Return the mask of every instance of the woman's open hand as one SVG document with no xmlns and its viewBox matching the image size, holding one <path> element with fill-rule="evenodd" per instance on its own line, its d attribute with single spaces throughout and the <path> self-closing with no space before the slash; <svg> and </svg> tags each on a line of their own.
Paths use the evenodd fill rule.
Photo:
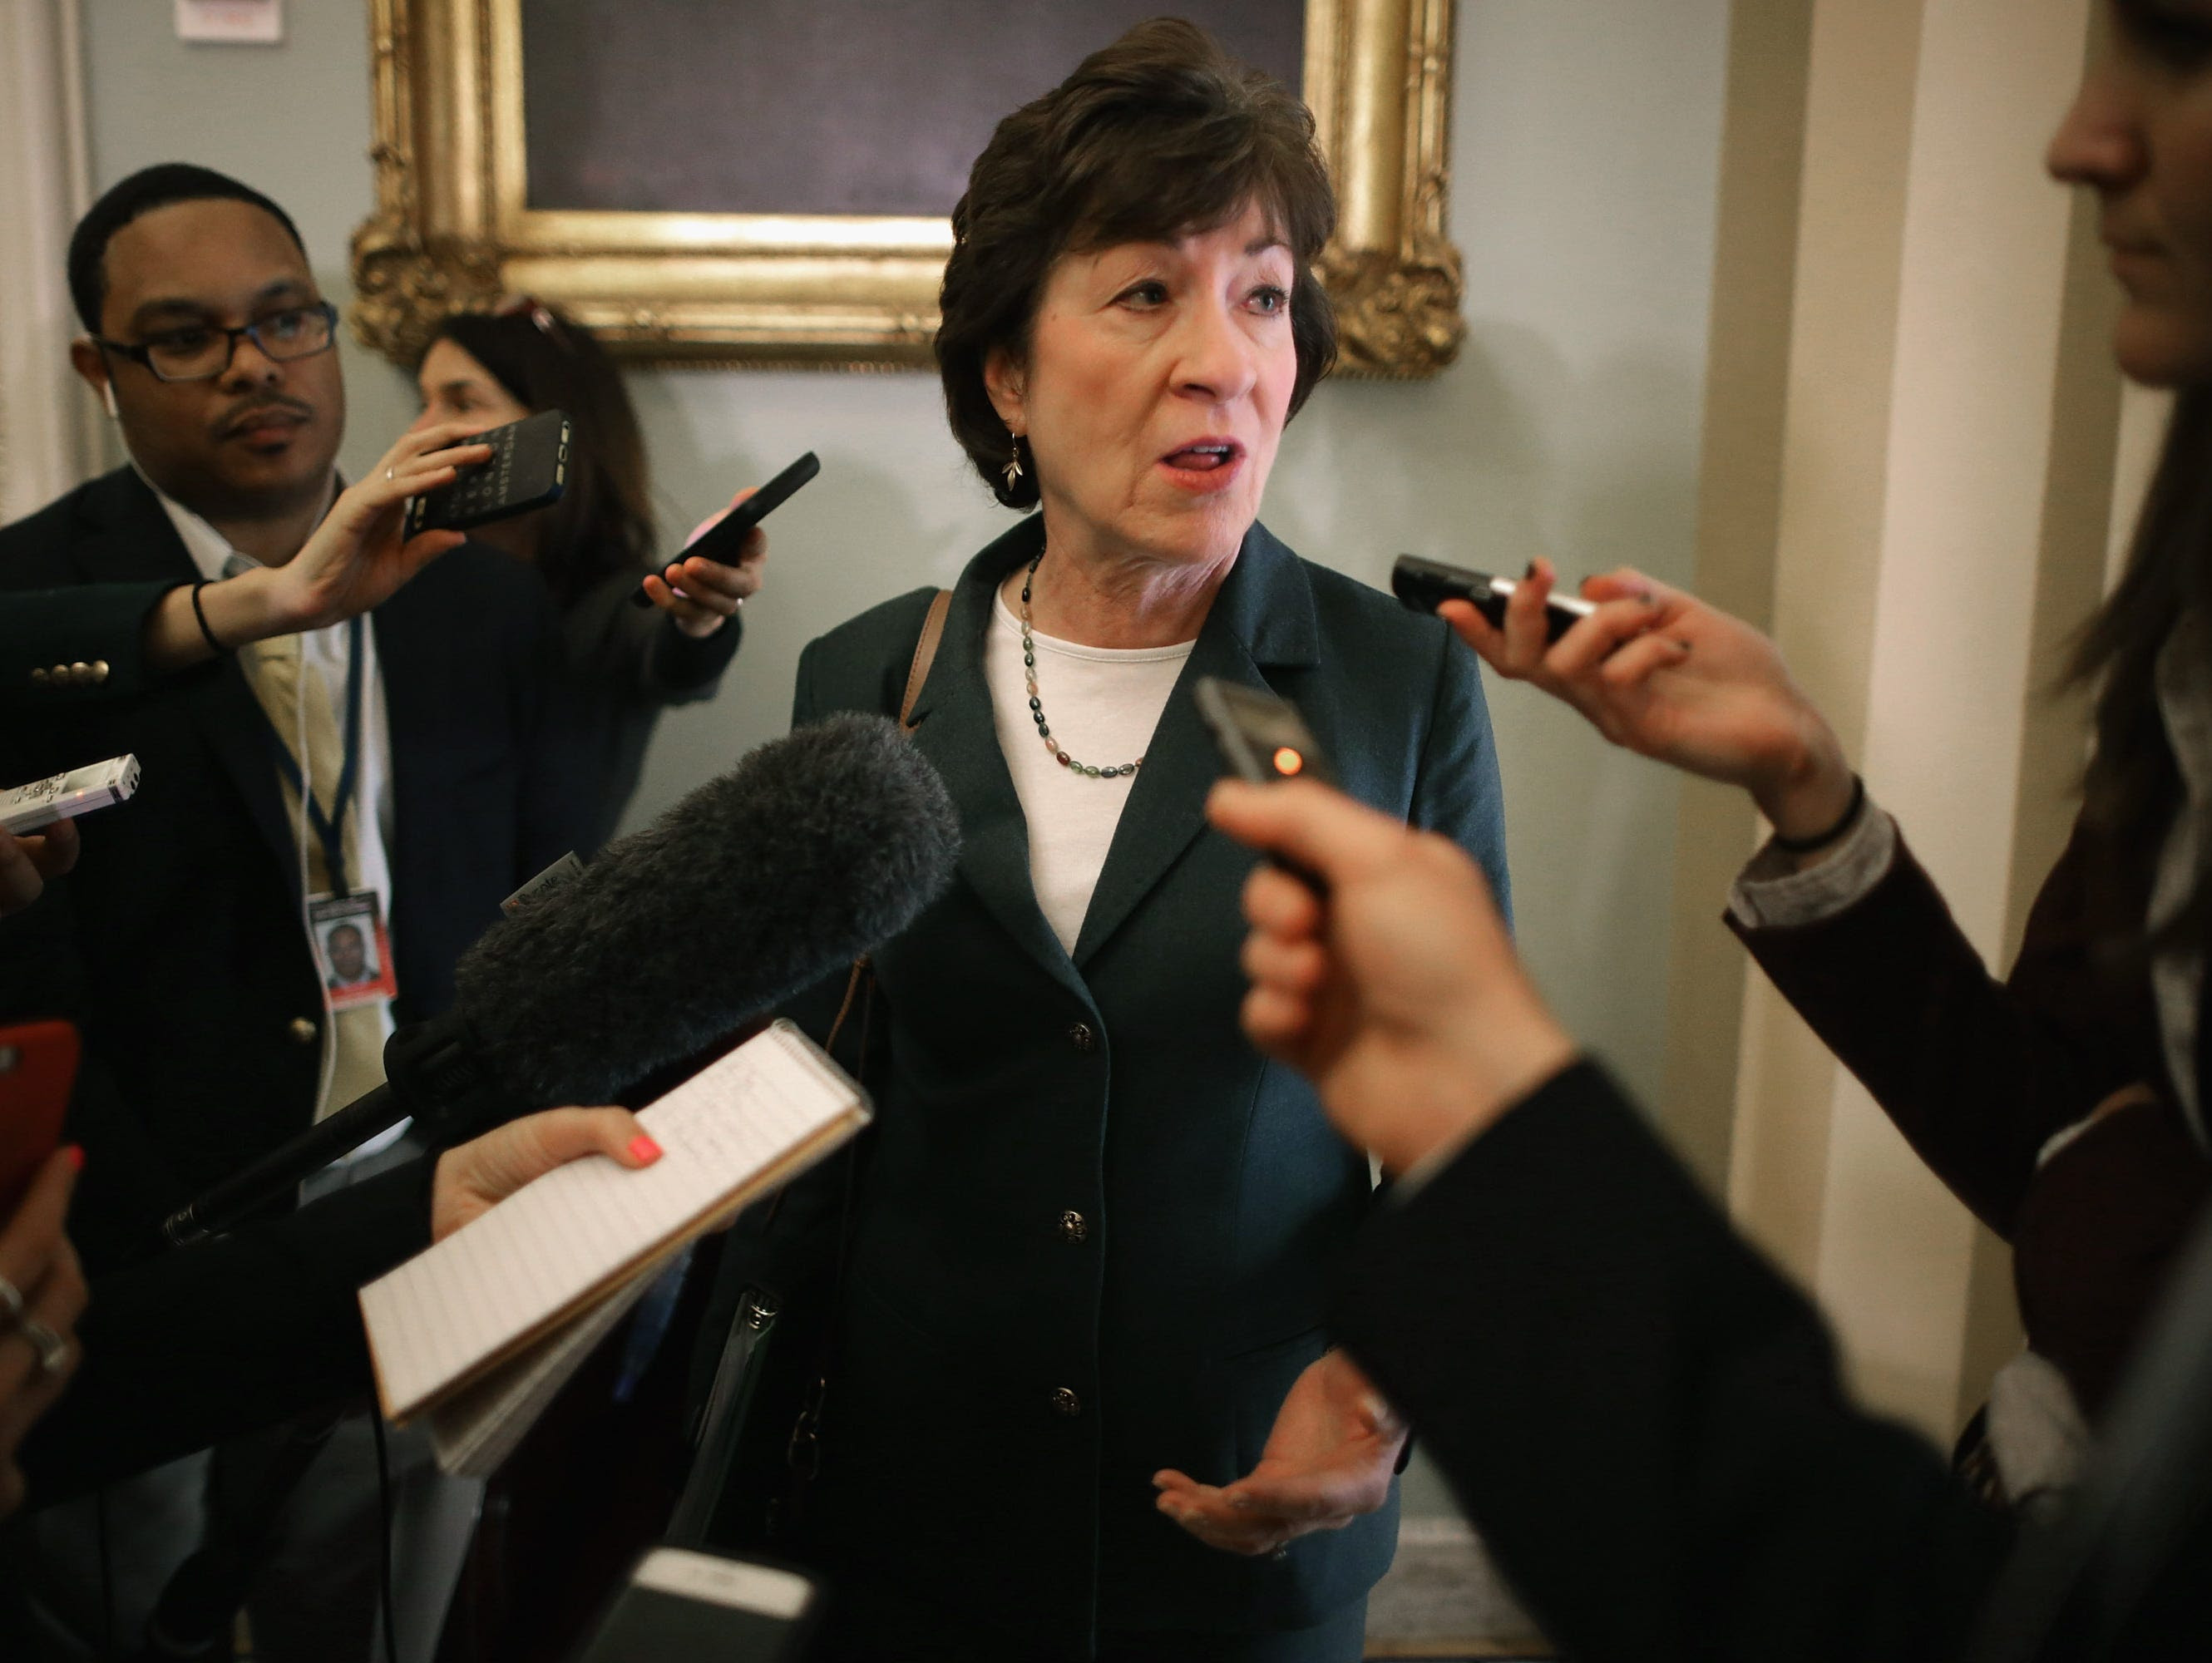
<svg viewBox="0 0 2212 1663">
<path fill-rule="evenodd" d="M 1203 1484 L 1173 1469 L 1154 1475 L 1158 1508 L 1207 1545 L 1247 1557 L 1279 1552 L 1300 1535 L 1342 1527 L 1384 1505 L 1408 1429 L 1345 1354 L 1332 1349 L 1303 1371 L 1286 1397 L 1254 1472 L 1225 1487 Z"/>
</svg>

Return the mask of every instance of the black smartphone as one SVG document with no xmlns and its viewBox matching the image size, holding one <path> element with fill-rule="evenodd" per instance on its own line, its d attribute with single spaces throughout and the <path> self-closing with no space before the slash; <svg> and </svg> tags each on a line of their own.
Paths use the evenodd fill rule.
<svg viewBox="0 0 2212 1663">
<path fill-rule="evenodd" d="M 1519 586 L 1515 580 L 1410 555 L 1401 555 L 1393 567 L 1391 589 L 1410 610 L 1430 613 L 1444 600 L 1456 598 L 1470 602 L 1494 627 L 1503 627 L 1506 600 Z M 1552 642 L 1559 640 L 1573 624 L 1596 610 L 1594 603 L 1555 591 L 1547 602 L 1547 637 Z"/>
<path fill-rule="evenodd" d="M 429 530 L 465 530 L 550 505 L 563 495 L 570 447 L 570 423 L 564 413 L 553 409 L 475 436 L 470 442 L 490 445 L 493 453 L 486 462 L 461 469 L 454 482 L 410 500 L 404 527 L 408 537 Z"/>
<path fill-rule="evenodd" d="M 716 1663 L 798 1663 L 820 1605 L 820 1587 L 811 1578 L 794 1569 L 766 1563 L 663 1546 L 647 1550 L 612 1600 L 599 1626 L 572 1663 L 683 1663 L 686 1660 L 714 1660 Z"/>
<path fill-rule="evenodd" d="M 1230 773 L 1243 780 L 1263 784 L 1295 777 L 1312 778 L 1334 786 L 1339 782 L 1325 754 L 1294 704 L 1264 690 L 1207 676 L 1195 682 L 1192 695 Z"/>
<path fill-rule="evenodd" d="M 735 565 L 740 559 L 745 537 L 763 519 L 817 475 L 821 466 L 816 454 L 809 451 L 729 512 L 675 557 L 678 561 L 696 555 L 725 565 Z M 641 585 L 632 595 L 632 605 L 642 608 L 653 604 L 649 595 Z"/>
</svg>

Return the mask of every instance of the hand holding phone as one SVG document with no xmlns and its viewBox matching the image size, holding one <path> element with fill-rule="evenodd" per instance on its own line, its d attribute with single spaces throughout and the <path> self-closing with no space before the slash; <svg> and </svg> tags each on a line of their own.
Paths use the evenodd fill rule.
<svg viewBox="0 0 2212 1663">
<path fill-rule="evenodd" d="M 4 1224 L 35 1176 L 58 1145 L 79 1061 L 79 1041 L 76 1029 L 66 1022 L 49 1021 L 0 1029 L 0 1226 Z"/>
<path fill-rule="evenodd" d="M 821 468 L 817 454 L 809 451 L 726 513 L 680 552 L 679 561 L 696 556 L 721 565 L 734 566 L 741 560 L 748 535 L 771 513 L 817 475 Z M 642 609 L 654 604 L 642 584 L 631 596 L 632 605 Z"/>
<path fill-rule="evenodd" d="M 422 531 L 438 530 L 464 531 L 550 505 L 563 494 L 569 457 L 570 424 L 564 413 L 554 409 L 476 435 L 473 442 L 490 446 L 493 453 L 487 461 L 461 470 L 453 482 L 410 501 L 404 533 L 409 540 Z"/>
<path fill-rule="evenodd" d="M 1468 600 L 1495 628 L 1504 628 L 1506 601 L 1519 587 L 1516 580 L 1409 555 L 1401 555 L 1393 567 L 1392 590 L 1409 610 L 1431 613 L 1446 599 Z M 1577 622 L 1596 610 L 1593 602 L 1555 592 L 1546 602 L 1547 640 L 1555 643 Z"/>
</svg>

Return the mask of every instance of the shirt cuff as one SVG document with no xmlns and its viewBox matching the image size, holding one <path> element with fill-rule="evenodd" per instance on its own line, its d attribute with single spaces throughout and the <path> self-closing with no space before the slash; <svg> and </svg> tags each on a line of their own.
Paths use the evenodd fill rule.
<svg viewBox="0 0 2212 1663">
<path fill-rule="evenodd" d="M 1895 822 L 1869 800 L 1855 824 L 1822 863 L 1804 871 L 1795 871 L 1793 858 L 1770 840 L 1745 867 L 1731 889 L 1728 904 L 1730 915 L 1746 929 L 1801 926 L 1825 921 L 1843 913 L 1873 890 L 1891 869 L 1897 845 Z"/>
</svg>

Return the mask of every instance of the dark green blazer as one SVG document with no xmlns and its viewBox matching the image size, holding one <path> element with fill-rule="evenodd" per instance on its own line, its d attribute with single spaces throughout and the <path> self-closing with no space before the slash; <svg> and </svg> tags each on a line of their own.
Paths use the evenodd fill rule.
<svg viewBox="0 0 2212 1663">
<path fill-rule="evenodd" d="M 876 956 L 886 1056 L 870 1073 L 879 1115 L 861 1167 L 816 1517 L 838 1561 L 944 1601 L 971 1602 L 1079 1651 L 1098 1627 L 1255 1631 L 1309 1625 L 1364 1593 L 1392 1559 L 1396 1505 L 1339 1533 L 1305 1538 L 1281 1561 L 1242 1559 L 1204 1547 L 1154 1511 L 1151 1474 L 1166 1466 L 1224 1484 L 1253 1467 L 1290 1384 L 1320 1353 L 1330 1283 L 1370 1204 L 1368 1161 L 1334 1133 L 1304 1081 L 1255 1052 L 1238 1030 L 1241 887 L 1253 857 L 1204 825 L 1203 798 L 1220 768 L 1187 688 L 1210 674 L 1295 699 L 1355 796 L 1462 842 L 1507 893 L 1498 774 L 1474 659 L 1437 621 L 1295 555 L 1255 525 L 1219 594 L 1146 755 L 1073 954 L 1064 951 L 1033 897 L 1024 816 L 996 736 L 981 656 L 996 583 L 1038 549 L 1042 525 L 1032 518 L 978 555 L 958 583 L 915 736 L 960 807 L 964 847 L 953 889 Z M 874 609 L 810 645 L 798 670 L 795 725 L 847 709 L 896 713 L 932 591 L 920 590 Z M 731 1252 L 791 1279 L 835 1212 L 836 1163 L 769 1225 L 742 1225 Z"/>
</svg>

